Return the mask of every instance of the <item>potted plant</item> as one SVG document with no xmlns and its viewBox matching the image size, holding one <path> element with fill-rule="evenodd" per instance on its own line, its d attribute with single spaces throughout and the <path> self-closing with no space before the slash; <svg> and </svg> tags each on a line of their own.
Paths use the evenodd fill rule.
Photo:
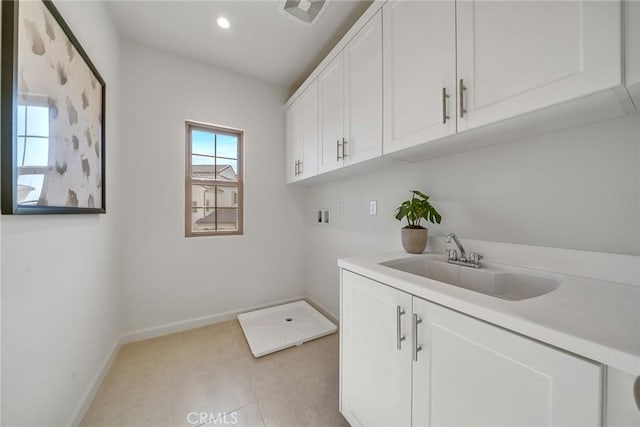
<svg viewBox="0 0 640 427">
<path fill-rule="evenodd" d="M 417 190 L 411 190 L 412 196 L 411 200 L 406 200 L 397 208 L 395 218 L 400 221 L 407 219 L 408 225 L 402 228 L 401 233 L 402 244 L 406 252 L 417 254 L 421 253 L 426 249 L 428 234 L 428 230 L 420 224 L 423 219 L 428 222 L 440 224 L 441 220 L 441 216 L 433 206 L 429 202 L 429 196 Z"/>
</svg>

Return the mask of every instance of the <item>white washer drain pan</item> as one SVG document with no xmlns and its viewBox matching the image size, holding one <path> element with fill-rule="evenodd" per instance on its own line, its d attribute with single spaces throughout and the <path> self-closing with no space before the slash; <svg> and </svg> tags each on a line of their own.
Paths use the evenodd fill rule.
<svg viewBox="0 0 640 427">
<path fill-rule="evenodd" d="M 338 328 L 333 323 L 304 301 L 299 301 L 237 315 L 253 356 L 258 357 L 290 347 L 303 344 L 303 343 L 335 332 Z"/>
</svg>

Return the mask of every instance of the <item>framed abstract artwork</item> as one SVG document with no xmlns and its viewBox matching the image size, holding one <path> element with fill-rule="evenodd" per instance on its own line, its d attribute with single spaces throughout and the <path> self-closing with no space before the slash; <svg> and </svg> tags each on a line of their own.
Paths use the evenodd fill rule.
<svg viewBox="0 0 640 427">
<path fill-rule="evenodd" d="M 52 214 L 105 213 L 105 83 L 86 53 L 52 2 L 48 0 L 2 0 L 2 33 L 0 162 L 1 214 Z"/>
</svg>

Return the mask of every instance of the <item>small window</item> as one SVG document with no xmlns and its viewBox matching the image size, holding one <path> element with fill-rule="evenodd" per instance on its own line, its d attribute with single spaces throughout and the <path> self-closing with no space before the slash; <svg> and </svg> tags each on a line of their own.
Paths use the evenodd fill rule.
<svg viewBox="0 0 640 427">
<path fill-rule="evenodd" d="M 219 235 L 242 234 L 243 206 L 242 152 L 243 132 L 239 130 L 186 121 L 186 211 L 185 233 L 186 237 Z"/>
</svg>

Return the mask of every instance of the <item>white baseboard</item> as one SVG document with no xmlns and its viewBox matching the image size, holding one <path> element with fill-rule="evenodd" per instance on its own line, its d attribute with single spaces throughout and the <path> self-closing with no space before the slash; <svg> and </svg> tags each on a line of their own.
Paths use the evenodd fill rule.
<svg viewBox="0 0 640 427">
<path fill-rule="evenodd" d="M 326 307 L 319 303 L 311 297 L 307 296 L 303 299 L 306 301 L 317 310 L 326 317 L 332 322 L 339 328 L 340 323 L 339 321 L 339 317 L 334 314 L 333 312 L 329 311 Z"/>
<path fill-rule="evenodd" d="M 125 333 L 121 335 L 98 369 L 90 385 L 68 425 L 75 427 L 81 423 L 104 378 L 111 366 L 120 348 L 124 344 L 157 337 L 230 320 L 235 319 L 238 314 L 301 300 L 305 300 L 335 324 L 339 325 L 338 317 L 309 296 L 300 296 L 270 303 L 228 311 L 221 313 L 169 323 L 155 327 L 136 330 Z"/>
<path fill-rule="evenodd" d="M 153 338 L 169 334 L 209 325 L 234 319 L 240 314 L 247 312 L 306 299 L 301 296 L 280 301 L 232 310 L 221 313 L 175 322 L 169 323 L 155 327 L 135 330 L 123 334 L 122 339 L 122 344 Z"/>
<path fill-rule="evenodd" d="M 68 425 L 75 427 L 79 426 L 105 377 L 111 366 L 122 344 L 122 335 L 116 341 L 110 352 L 107 355 L 98 369 L 93 378 L 79 405 L 73 415 Z"/>
</svg>

